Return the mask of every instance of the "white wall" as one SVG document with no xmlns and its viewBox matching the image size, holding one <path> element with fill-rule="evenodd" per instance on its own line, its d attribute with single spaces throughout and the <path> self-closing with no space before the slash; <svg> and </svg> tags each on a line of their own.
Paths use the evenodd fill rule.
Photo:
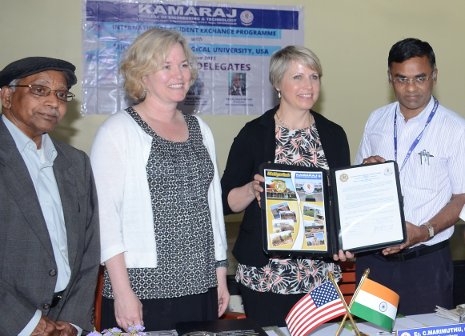
<svg viewBox="0 0 465 336">
<path fill-rule="evenodd" d="M 439 71 L 438 84 L 435 92 L 441 103 L 465 116 L 465 66 L 463 61 L 465 28 L 463 19 L 465 11 L 465 0 L 438 1 L 434 0 L 277 0 L 270 1 L 256 0 L 238 0 L 234 1 L 215 1 L 222 3 L 240 3 L 297 5 L 304 7 L 305 27 L 305 45 L 315 51 L 321 59 L 324 72 L 322 94 L 317 109 L 327 117 L 339 123 L 345 128 L 348 135 L 353 157 L 357 148 L 367 116 L 374 108 L 387 103 L 392 99 L 386 76 L 388 51 L 392 44 L 405 37 L 413 36 L 429 41 L 435 49 Z M 35 55 L 46 55 L 67 59 L 77 65 L 77 75 L 81 76 L 81 0 L 18 0 L 3 0 L 0 6 L 0 39 L 1 43 L 0 64 L 1 69 L 11 61 L 23 57 Z M 79 111 L 80 89 L 78 85 L 75 90 L 78 100 L 71 108 L 63 124 L 55 133 L 78 148 L 89 150 L 95 131 L 105 116 L 81 116 Z M 205 116 L 216 137 L 219 165 L 222 172 L 232 139 L 245 122 L 254 117 L 248 116 Z"/>
</svg>

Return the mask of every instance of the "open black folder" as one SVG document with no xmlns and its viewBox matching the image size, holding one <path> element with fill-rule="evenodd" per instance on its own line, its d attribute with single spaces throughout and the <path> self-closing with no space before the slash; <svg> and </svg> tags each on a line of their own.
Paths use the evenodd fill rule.
<svg viewBox="0 0 465 336">
<path fill-rule="evenodd" d="M 261 164 L 261 171 L 265 179 L 264 191 L 261 196 L 262 220 L 264 251 L 273 256 L 308 256 L 325 258 L 330 257 L 340 249 L 353 252 L 361 252 L 379 249 L 402 243 L 406 238 L 406 232 L 397 163 L 393 161 L 383 163 L 353 166 L 327 171 L 323 169 L 268 163 Z"/>
</svg>

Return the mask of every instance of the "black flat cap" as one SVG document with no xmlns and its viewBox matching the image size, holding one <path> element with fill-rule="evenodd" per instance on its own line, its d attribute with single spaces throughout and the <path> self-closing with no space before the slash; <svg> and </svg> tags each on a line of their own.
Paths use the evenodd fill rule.
<svg viewBox="0 0 465 336">
<path fill-rule="evenodd" d="M 45 57 L 28 57 L 13 62 L 6 66 L 0 73 L 0 88 L 8 84 L 13 80 L 22 78 L 41 72 L 48 70 L 55 70 L 64 72 L 67 82 L 68 89 L 69 88 L 78 82 L 75 73 L 75 66 L 68 62 L 60 59 Z"/>
</svg>

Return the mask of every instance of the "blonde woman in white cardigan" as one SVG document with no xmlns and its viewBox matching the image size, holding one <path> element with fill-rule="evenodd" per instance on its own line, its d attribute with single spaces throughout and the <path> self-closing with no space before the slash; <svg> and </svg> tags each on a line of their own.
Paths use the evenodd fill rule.
<svg viewBox="0 0 465 336">
<path fill-rule="evenodd" d="M 161 29 L 152 29 L 139 36 L 127 51 L 121 67 L 127 94 L 136 104 L 110 117 L 98 130 L 92 149 L 91 157 L 97 188 L 101 221 L 102 263 L 106 265 L 102 305 L 102 328 L 118 325 L 127 331 L 131 325 L 144 324 L 147 330 L 160 330 L 173 329 L 176 322 L 216 319 L 223 314 L 230 300 L 226 282 L 226 241 L 219 180 L 212 134 L 206 123 L 196 116 L 185 115 L 177 108 L 197 76 L 194 58 L 186 41 L 178 32 Z"/>
</svg>

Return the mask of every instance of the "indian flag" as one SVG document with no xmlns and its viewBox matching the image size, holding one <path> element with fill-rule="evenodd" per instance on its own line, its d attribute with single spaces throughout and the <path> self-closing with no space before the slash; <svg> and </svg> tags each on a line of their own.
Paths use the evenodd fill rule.
<svg viewBox="0 0 465 336">
<path fill-rule="evenodd" d="M 352 314 L 387 330 L 392 331 L 399 301 L 399 295 L 388 288 L 378 283 L 367 278 L 365 278 L 351 306 L 350 310 Z"/>
</svg>

